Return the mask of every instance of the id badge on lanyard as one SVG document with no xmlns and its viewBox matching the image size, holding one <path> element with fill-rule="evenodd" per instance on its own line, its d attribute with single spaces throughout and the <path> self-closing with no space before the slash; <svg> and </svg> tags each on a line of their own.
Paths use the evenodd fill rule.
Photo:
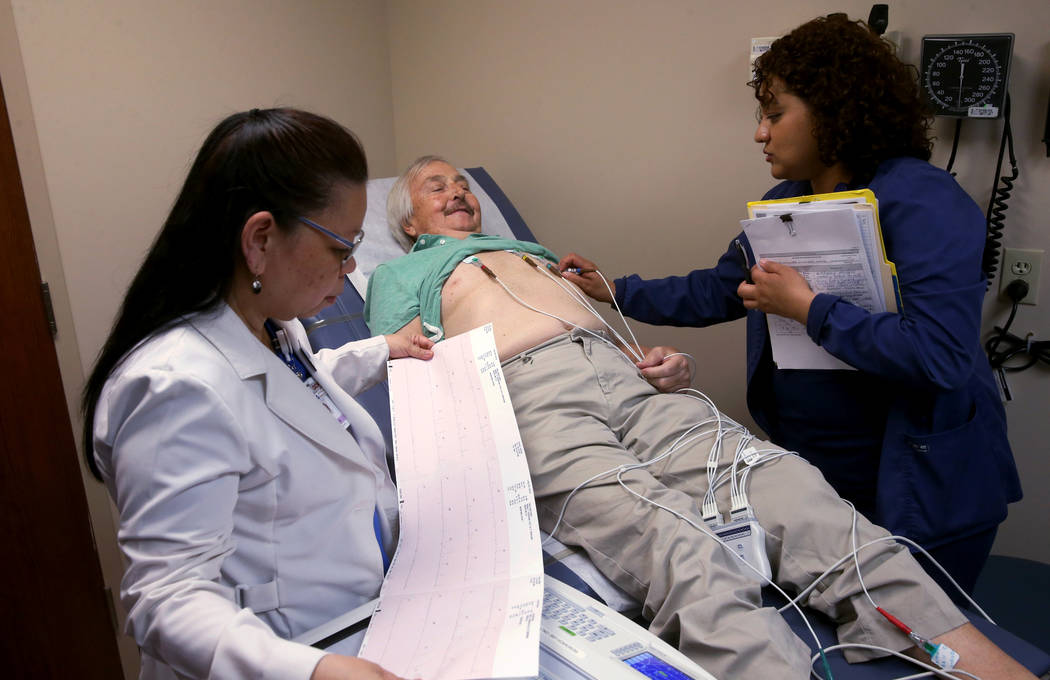
<svg viewBox="0 0 1050 680">
<path fill-rule="evenodd" d="M 344 429 L 350 430 L 350 424 L 347 418 L 331 398 L 323 387 L 312 375 L 315 371 L 312 361 L 305 352 L 293 350 L 283 329 L 278 328 L 268 322 L 267 329 L 271 334 L 271 338 L 277 342 L 275 349 L 280 357 L 303 382 L 307 387 Z"/>
</svg>

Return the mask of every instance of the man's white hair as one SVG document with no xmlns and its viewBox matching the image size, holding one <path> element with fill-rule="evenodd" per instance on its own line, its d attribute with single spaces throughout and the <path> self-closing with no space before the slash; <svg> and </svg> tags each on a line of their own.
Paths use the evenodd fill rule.
<svg viewBox="0 0 1050 680">
<path fill-rule="evenodd" d="M 413 216 L 413 205 L 411 191 L 411 186 L 413 182 L 424 170 L 430 164 L 436 162 L 449 163 L 445 158 L 435 155 L 425 155 L 415 160 L 396 180 L 387 197 L 387 222 L 389 230 L 397 242 L 406 252 L 411 250 L 415 240 L 405 232 L 404 227 Z"/>
</svg>

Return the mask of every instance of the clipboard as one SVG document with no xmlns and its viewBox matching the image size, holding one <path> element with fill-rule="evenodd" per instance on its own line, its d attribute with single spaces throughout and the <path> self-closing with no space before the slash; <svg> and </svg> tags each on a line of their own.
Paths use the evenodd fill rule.
<svg viewBox="0 0 1050 680">
<path fill-rule="evenodd" d="M 748 216 L 750 220 L 763 214 L 783 214 L 792 212 L 787 208 L 795 205 L 800 210 L 807 210 L 837 207 L 852 207 L 856 210 L 863 211 L 871 217 L 870 224 L 865 224 L 868 220 L 858 215 L 858 227 L 863 234 L 868 231 L 867 240 L 870 244 L 869 257 L 872 261 L 874 271 L 878 276 L 886 306 L 886 310 L 890 312 L 902 313 L 903 306 L 899 282 L 895 265 L 887 256 L 878 215 L 878 202 L 873 192 L 869 189 L 847 191 L 761 201 L 752 201 L 747 204 Z"/>
</svg>

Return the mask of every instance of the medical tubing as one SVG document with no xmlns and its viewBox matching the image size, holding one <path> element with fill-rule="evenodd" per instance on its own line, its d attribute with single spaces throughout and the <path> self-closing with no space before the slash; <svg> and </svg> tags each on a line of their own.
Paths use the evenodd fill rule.
<svg viewBox="0 0 1050 680">
<path fill-rule="evenodd" d="M 708 487 L 704 495 L 701 506 L 701 513 L 704 520 L 709 522 L 713 521 L 717 524 L 721 524 L 721 517 L 719 513 L 715 496 L 715 491 L 721 479 L 717 472 L 717 462 L 720 457 L 724 438 L 731 434 L 739 432 L 741 436 L 734 454 L 734 462 L 731 471 L 731 479 L 733 483 L 731 495 L 731 504 L 736 498 L 736 462 L 741 452 L 740 442 L 748 437 L 748 441 L 753 438 L 745 428 L 731 419 L 722 415 L 709 397 L 697 390 L 690 388 L 683 388 L 679 393 L 704 402 L 718 415 L 718 423 L 717 438 L 709 453 L 706 470 L 708 481 Z M 725 421 L 731 425 L 727 428 L 722 428 Z M 688 393 L 695 392 L 697 396 Z"/>
<path fill-rule="evenodd" d="M 561 287 L 576 301 L 605 325 L 614 336 L 625 347 L 632 351 L 635 355 L 635 361 L 641 361 L 645 359 L 635 340 L 635 346 L 630 345 L 623 336 L 610 324 L 604 319 L 590 303 L 585 296 L 562 279 L 553 275 L 545 268 L 535 264 L 534 265 L 537 269 Z M 634 335 L 621 314 L 621 319 L 630 334 L 633 341 Z"/>
<path fill-rule="evenodd" d="M 740 509 L 744 509 L 751 513 L 751 505 L 748 498 L 747 491 L 747 486 L 754 463 L 755 464 L 759 461 L 765 462 L 761 457 L 748 465 L 743 471 L 740 476 L 739 486 L 740 490 L 739 495 L 741 507 Z"/>
<path fill-rule="evenodd" d="M 635 345 L 640 347 L 633 331 L 627 323 L 625 317 L 616 301 L 615 291 L 610 286 L 607 279 L 601 271 L 596 269 L 595 271 L 601 279 L 610 295 L 612 302 L 614 308 L 620 317 L 631 336 L 631 338 Z"/>
<path fill-rule="evenodd" d="M 640 500 L 669 513 L 716 541 L 730 554 L 763 580 L 764 576 L 761 572 L 704 526 L 699 525 L 690 518 L 631 489 L 623 477 L 624 473 L 646 467 L 670 455 L 679 448 L 697 439 L 711 434 L 712 430 L 704 430 L 685 440 L 690 433 L 716 419 L 718 424 L 714 431 L 718 434 L 715 445 L 719 447 L 724 436 L 742 431 L 741 439 L 749 442 L 754 438 L 747 430 L 718 411 L 708 397 L 699 391 L 688 388 L 680 392 L 696 392 L 700 397 L 689 394 L 684 395 L 704 402 L 713 408 L 715 416 L 696 423 L 680 435 L 665 452 L 647 461 L 620 465 L 592 476 L 572 489 L 563 503 L 555 524 L 547 540 L 553 539 L 563 520 L 567 506 L 576 492 L 597 479 L 615 473 L 618 484 L 627 492 Z M 851 552 L 837 561 L 794 598 L 790 598 L 777 584 L 770 580 L 769 584 L 787 600 L 787 604 L 777 610 L 782 612 L 791 606 L 797 611 L 816 642 L 819 651 L 810 661 L 823 657 L 826 677 L 830 678 L 830 668 L 823 652 L 850 646 L 877 649 L 902 657 L 942 677 L 957 677 L 888 649 L 856 644 L 823 648 L 819 639 L 798 603 L 823 579 L 849 559 L 853 558 L 862 590 L 872 606 L 882 613 L 882 609 L 874 602 L 864 583 L 858 555 L 864 548 L 886 540 L 902 541 L 914 546 L 931 560 L 981 615 L 994 624 L 991 617 L 968 596 L 955 581 L 922 547 L 903 537 L 896 536 L 880 537 L 858 547 L 856 543 L 857 511 L 848 501 L 844 501 L 851 507 Z M 769 453 L 760 451 L 755 454 L 760 456 L 749 464 L 742 474 L 741 484 L 746 487 L 746 477 L 752 468 L 792 453 L 773 448 Z M 716 466 L 715 478 L 708 477 L 709 487 L 705 497 L 724 483 L 725 473 L 718 475 Z M 745 448 L 738 442 L 729 476 L 735 483 L 737 459 Z M 723 421 L 729 421 L 731 427 L 723 428 Z M 811 673 L 818 678 L 822 677 L 811 669 Z M 973 677 L 963 671 L 952 671 Z"/>
<path fill-rule="evenodd" d="M 758 457 L 744 473 L 746 473 L 752 468 L 772 461 L 780 457 L 788 455 L 797 456 L 797 453 L 775 449 L 769 449 L 765 454 Z M 727 470 L 720 473 L 715 485 L 716 489 L 721 488 L 727 481 L 731 474 L 731 470 Z"/>
<path fill-rule="evenodd" d="M 750 440 L 748 436 L 741 436 L 738 440 L 731 468 L 730 480 L 731 482 L 731 491 L 730 495 L 731 503 L 731 520 L 732 518 L 732 513 L 740 509 L 747 504 L 746 491 L 742 493 L 742 500 L 740 490 L 742 484 L 738 484 L 737 475 L 738 465 L 747 444 Z"/>
<path fill-rule="evenodd" d="M 557 284 L 604 325 L 622 345 L 633 352 L 638 362 L 644 359 L 639 348 L 631 347 L 619 332 L 606 321 L 589 302 L 585 296 L 573 287 L 568 285 L 559 277 L 553 276 L 546 267 L 542 267 L 526 255 L 517 251 L 510 251 L 521 255 L 524 261 L 534 267 Z M 573 327 L 579 327 L 570 323 Z"/>
<path fill-rule="evenodd" d="M 956 121 L 955 128 L 950 156 L 947 164 L 945 168 L 946 172 L 950 173 L 954 178 L 955 174 L 952 171 L 958 149 L 963 118 L 957 118 Z"/>
<path fill-rule="evenodd" d="M 777 610 L 782 612 L 794 603 L 802 599 L 824 579 L 846 561 L 852 558 L 854 553 L 881 542 L 892 541 L 904 543 L 914 548 L 930 560 L 978 613 L 991 623 L 995 624 L 995 622 L 961 587 L 954 579 L 923 547 L 906 537 L 898 535 L 891 535 L 873 539 L 864 544 L 860 545 L 857 549 L 842 557 L 820 574 L 805 588 L 798 593 L 793 600 L 789 600 L 787 604 Z"/>
<path fill-rule="evenodd" d="M 865 595 L 872 607 L 877 610 L 892 621 L 896 621 L 877 605 L 871 596 L 863 580 L 863 576 L 859 561 L 859 550 L 857 546 L 857 521 L 858 513 L 853 503 L 844 499 L 842 500 L 850 507 L 852 512 L 851 521 L 851 544 L 854 563 L 859 583 Z"/>
<path fill-rule="evenodd" d="M 631 328 L 623 314 L 618 311 L 619 317 L 631 340 L 630 342 L 611 325 L 604 318 L 591 304 L 585 295 L 579 291 L 574 287 L 563 281 L 557 282 L 572 293 L 574 297 L 592 313 L 597 318 L 602 321 L 609 330 L 613 332 L 618 340 L 626 347 L 630 349 L 637 359 L 637 361 L 643 361 L 645 357 L 638 342 Z M 545 272 L 549 276 L 549 272 Z"/>
<path fill-rule="evenodd" d="M 646 467 L 666 457 L 685 444 L 711 433 L 705 430 L 683 443 L 683 438 L 697 428 L 709 423 L 712 419 L 708 418 L 693 425 L 675 440 L 667 451 L 647 461 L 621 465 L 595 475 L 576 486 L 565 499 L 554 526 L 548 535 L 548 540 L 553 539 L 563 520 L 565 511 L 573 495 L 582 488 L 599 478 L 615 472 L 619 485 L 631 495 L 653 506 L 668 512 L 714 540 L 725 550 L 757 575 L 762 582 L 766 579 L 764 575 L 706 527 L 702 527 L 686 516 L 630 489 L 622 476 L 625 472 Z M 717 433 L 723 433 L 722 422 L 728 420 L 732 425 L 726 432 L 735 431 L 739 428 L 748 434 L 745 428 L 720 413 L 709 398 L 699 391 L 688 388 L 682 391 L 696 392 L 700 397 L 689 394 L 684 395 L 703 401 L 712 407 L 718 423 Z M 790 603 L 784 607 L 792 606 L 797 611 L 819 648 L 821 643 L 804 612 L 778 585 L 771 581 L 768 583 Z M 752 464 L 757 466 L 767 461 L 764 457 Z M 768 458 L 772 460 L 788 453 L 784 452 Z M 714 481 L 709 478 L 709 491 Z"/>
<path fill-rule="evenodd" d="M 582 482 L 572 489 L 566 499 L 563 503 L 553 529 L 548 533 L 548 537 L 541 544 L 553 539 L 562 522 L 569 501 L 576 492 L 592 482 L 600 478 L 617 472 L 628 464 L 624 464 L 596 474 Z"/>
<path fill-rule="evenodd" d="M 622 312 L 615 301 L 615 294 L 609 285 L 608 281 L 598 269 L 592 270 L 598 274 L 611 297 L 613 306 L 631 339 L 634 348 L 637 352 L 638 361 L 642 361 L 644 357 L 636 337 Z M 604 319 L 575 287 L 567 288 L 579 302 L 584 305 L 615 334 L 624 345 L 630 347 L 631 345 L 618 333 Z M 547 270 L 531 260 L 523 257 L 527 263 L 531 264 L 561 285 L 559 278 L 552 275 Z"/>
<path fill-rule="evenodd" d="M 1029 338 L 1021 338 L 1008 332 L 1015 318 L 1020 302 L 1015 299 L 1012 303 L 1011 312 L 1004 327 L 994 326 L 995 335 L 989 338 L 985 344 L 985 350 L 992 368 L 1011 372 L 1024 371 L 1039 362 L 1050 364 L 1050 341 L 1034 341 Z M 1021 366 L 1005 366 L 1006 362 L 1015 357 L 1026 354 L 1030 356 L 1029 360 Z M 1005 349 L 999 348 L 1005 344 Z"/>
<path fill-rule="evenodd" d="M 898 656 L 928 670 L 923 674 L 909 677 L 919 677 L 931 673 L 943 677 L 954 678 L 960 674 L 970 677 L 977 677 L 964 671 L 954 669 L 948 672 L 897 652 L 890 649 L 856 643 L 838 645 L 824 648 L 797 602 L 806 595 L 824 578 L 848 559 L 853 558 L 863 592 L 873 607 L 889 619 L 896 619 L 880 608 L 871 597 L 864 583 L 858 557 L 860 550 L 886 540 L 902 541 L 914 546 L 931 560 L 979 613 L 994 624 L 991 618 L 923 548 L 906 538 L 897 536 L 880 537 L 857 547 L 856 542 L 856 528 L 858 513 L 853 505 L 846 501 L 852 509 L 851 530 L 851 542 L 853 550 L 830 567 L 794 598 L 790 598 L 778 585 L 770 581 L 770 585 L 787 600 L 787 604 L 778 609 L 781 613 L 790 606 L 798 612 L 816 642 L 819 651 L 811 659 L 811 663 L 823 656 L 826 677 L 830 678 L 830 669 L 824 652 L 850 647 L 875 649 Z M 623 474 L 632 470 L 643 468 L 665 457 L 683 445 L 699 437 L 707 435 L 710 431 L 700 433 L 681 444 L 682 439 L 691 431 L 707 423 L 710 419 L 694 425 L 676 440 L 666 452 L 648 461 L 631 464 L 625 464 L 598 474 L 583 482 L 571 491 L 564 503 L 554 528 L 548 538 L 553 538 L 562 521 L 567 504 L 575 492 L 600 477 L 615 473 L 617 481 L 626 492 L 655 507 L 666 511 L 715 540 L 735 558 L 764 580 L 763 574 L 706 528 L 699 525 L 690 518 L 631 489 L 623 478 Z M 793 455 L 789 452 L 776 450 L 776 454 L 766 454 L 756 460 L 745 470 L 745 474 L 755 467 L 785 455 Z M 712 486 L 720 486 L 725 480 L 720 476 Z M 811 670 L 814 677 L 822 677 Z M 719 418 L 720 431 L 723 418 Z M 899 624 L 903 631 L 906 626 Z M 732 478 L 736 473 L 730 472 Z"/>
<path fill-rule="evenodd" d="M 554 526 L 548 535 L 548 539 L 554 538 L 563 520 L 568 505 L 575 493 L 599 478 L 612 474 L 635 469 L 643 468 L 658 462 L 665 458 L 680 447 L 688 444 L 697 439 L 705 437 L 711 433 L 710 431 L 703 431 L 682 442 L 682 438 L 698 427 L 708 424 L 708 421 L 702 421 L 693 425 L 684 433 L 663 453 L 647 461 L 642 461 L 634 463 L 627 463 L 617 466 L 596 474 L 574 487 L 563 502 Z"/>
<path fill-rule="evenodd" d="M 916 666 L 925 669 L 923 673 L 900 677 L 894 680 L 913 680 L 918 678 L 935 676 L 957 680 L 961 676 L 977 680 L 981 680 L 981 678 L 964 670 L 958 669 L 947 670 L 931 665 L 895 650 L 875 645 L 860 643 L 841 643 L 827 647 L 822 650 L 828 652 L 843 649 L 863 649 L 880 652 L 897 657 Z M 825 680 L 815 670 L 811 668 L 811 676 L 821 680 Z M 811 665 L 815 662 L 820 654 L 814 654 L 811 658 Z"/>
<path fill-rule="evenodd" d="M 722 425 L 724 419 L 711 399 L 701 392 L 694 390 L 689 391 L 695 391 L 699 397 L 687 394 L 695 399 L 705 402 L 717 416 L 718 427 L 716 439 L 710 450 L 706 464 L 706 472 L 708 484 L 701 507 L 701 514 L 705 521 L 715 520 L 717 524 L 721 523 L 713 488 L 715 482 L 717 478 L 717 462 L 721 454 L 723 439 L 726 435 Z"/>
<path fill-rule="evenodd" d="M 865 595 L 873 607 L 885 618 L 905 634 L 911 640 L 914 645 L 929 655 L 935 664 L 939 645 L 934 645 L 927 639 L 919 635 L 910 627 L 880 606 L 875 603 L 863 580 L 863 576 L 859 561 L 859 551 L 857 547 L 857 520 L 858 514 L 854 505 L 850 501 L 845 501 L 852 509 L 851 534 L 851 543 L 854 562 L 858 580 Z"/>
<path fill-rule="evenodd" d="M 697 439 L 709 435 L 710 431 L 704 431 L 684 441 L 682 440 L 699 427 L 706 425 L 711 422 L 712 417 L 692 425 L 676 439 L 666 451 L 647 461 L 634 463 L 627 463 L 599 473 L 585 480 L 572 489 L 563 503 L 553 528 L 548 534 L 549 538 L 553 538 L 559 528 L 564 516 L 567 506 L 575 493 L 595 480 L 607 475 L 615 473 L 625 468 L 641 468 L 658 462 L 674 452 L 678 447 L 683 446 Z"/>
<path fill-rule="evenodd" d="M 494 279 L 512 298 L 527 308 L 538 313 L 555 319 L 568 326 L 574 327 L 591 335 L 602 342 L 604 342 L 624 356 L 625 359 L 633 362 L 630 357 L 612 342 L 598 333 L 573 323 L 554 314 L 539 309 L 527 303 L 514 293 L 499 279 L 494 277 Z"/>
<path fill-rule="evenodd" d="M 623 488 L 629 493 L 657 508 L 662 509 L 668 512 L 714 540 L 727 552 L 757 575 L 760 583 L 766 581 L 765 575 L 752 565 L 732 548 L 715 535 L 708 527 L 696 524 L 692 519 L 678 512 L 640 494 L 630 489 L 618 474 L 617 479 Z M 818 649 L 823 649 L 822 643 L 816 634 L 805 614 L 796 603 L 794 607 L 815 641 Z M 777 584 L 770 580 L 768 584 L 785 598 L 789 599 L 788 595 Z"/>
<path fill-rule="evenodd" d="M 692 388 L 684 388 L 678 392 L 688 397 L 706 403 L 712 410 L 713 415 L 692 425 L 676 438 L 674 442 L 663 452 L 647 461 L 624 464 L 596 474 L 573 488 L 563 502 L 554 526 L 548 534 L 549 538 L 553 538 L 562 523 L 567 506 L 577 491 L 599 478 L 628 469 L 642 468 L 661 461 L 682 447 L 714 433 L 719 433 L 719 437 L 738 431 L 749 434 L 744 427 L 718 411 L 708 396 Z M 719 427 L 713 430 L 704 430 L 694 433 L 699 428 L 708 425 L 713 422 L 717 422 Z M 726 420 L 731 426 L 724 431 L 720 426 Z M 715 485 L 717 487 L 724 483 L 724 479 L 720 476 Z M 687 393 L 694 392 L 700 397 Z"/>
<path fill-rule="evenodd" d="M 715 519 L 719 520 L 715 490 L 725 482 L 725 473 L 719 476 L 717 468 L 725 436 L 740 432 L 730 472 L 732 511 L 748 507 L 746 485 L 751 469 L 788 453 L 775 450 L 776 454 L 753 452 L 760 457 L 748 464 L 737 483 L 738 462 L 754 437 L 742 426 L 721 414 L 710 398 L 695 389 L 687 388 L 679 392 L 695 392 L 699 397 L 689 394 L 684 395 L 703 401 L 712 409 L 713 417 L 697 422 L 679 436 L 665 452 L 647 461 L 620 465 L 592 476 L 574 487 L 567 496 L 547 540 L 553 540 L 563 520 L 568 504 L 576 492 L 598 479 L 615 473 L 618 484 L 626 491 L 640 500 L 670 513 L 699 531 L 708 535 L 763 580 L 765 575 L 733 550 L 707 528 L 702 527 L 686 516 L 630 489 L 623 477 L 624 473 L 649 466 L 669 456 L 682 446 L 712 434 L 711 430 L 702 431 L 683 441 L 691 432 L 716 420 L 715 441 L 710 450 L 706 467 L 708 483 L 703 505 L 703 514 L 706 521 L 713 510 Z M 947 572 L 923 549 L 906 538 L 893 536 L 873 540 L 859 547 L 856 546 L 857 511 L 851 503 L 845 501 L 852 509 L 851 537 L 851 553 L 837 561 L 794 598 L 790 598 L 778 585 L 770 581 L 770 585 L 789 602 L 777 611 L 793 607 L 798 612 L 818 646 L 818 653 L 811 658 L 811 665 L 819 656 L 823 661 L 827 680 L 831 680 L 831 670 L 824 652 L 846 647 L 865 647 L 882 650 L 908 660 L 944 677 L 956 677 L 943 671 L 888 649 L 856 644 L 840 645 L 824 648 L 798 603 L 815 586 L 849 557 L 853 558 L 860 585 L 865 595 L 874 608 L 891 621 L 897 621 L 874 602 L 864 583 L 859 561 L 859 552 L 866 547 L 885 540 L 903 540 L 916 547 L 925 554 L 976 609 L 988 620 L 993 621 L 961 588 Z M 644 359 L 634 334 L 615 301 L 615 296 L 610 288 L 614 306 L 634 344 L 634 348 L 580 295 L 541 267 L 534 265 L 603 323 L 625 347 L 638 353 L 639 360 Z M 527 308 L 590 334 L 614 348 L 630 361 L 630 357 L 614 344 L 597 333 L 530 305 L 514 293 L 493 273 L 482 264 L 476 263 L 514 299 Z M 1010 156 L 1015 170 L 1012 178 L 1002 177 L 1005 187 L 1001 210 L 997 216 L 1001 219 L 1013 180 L 1017 175 L 1010 135 Z M 683 352 L 674 352 L 664 359 L 680 354 L 689 358 L 693 372 L 696 365 L 695 357 Z M 723 422 L 729 420 L 731 427 L 723 429 Z M 977 677 L 963 671 L 952 671 L 971 677 Z M 605 277 L 598 271 L 608 290 L 609 286 Z M 1004 142 L 1008 133 L 1009 118 L 1004 133 Z M 1012 312 L 1007 328 L 1014 318 Z M 813 675 L 820 678 L 815 671 L 811 669 Z M 903 630 L 904 624 L 896 623 Z"/>
<path fill-rule="evenodd" d="M 739 437 L 730 470 L 730 480 L 731 484 L 730 497 L 731 506 L 730 509 L 730 517 L 732 521 L 732 513 L 739 509 L 739 487 L 737 474 L 739 461 L 741 457 L 741 444 L 744 437 Z M 712 485 L 709 482 L 709 487 Z"/>
<path fill-rule="evenodd" d="M 550 265 L 542 267 L 537 263 L 523 255 L 523 259 L 557 284 L 578 303 L 588 311 L 606 327 L 620 343 L 635 355 L 635 361 L 640 361 L 644 359 L 639 348 L 632 347 L 620 333 L 600 315 L 585 296 L 575 288 L 564 281 L 563 277 L 551 274 L 549 269 Z"/>
<path fill-rule="evenodd" d="M 749 446 L 755 439 L 754 435 L 744 429 L 744 434 L 739 438 L 731 471 L 731 498 L 733 505 L 731 512 L 742 509 L 751 509 L 746 488 L 752 466 L 759 460 L 764 459 L 763 453 L 779 453 L 780 449 L 770 449 L 762 451 L 753 449 Z M 742 459 L 749 448 L 754 456 L 759 456 L 750 462 L 745 459 L 745 468 L 740 475 L 738 484 L 737 479 L 738 460 Z"/>
<path fill-rule="evenodd" d="M 982 258 L 982 268 L 986 276 L 986 287 L 990 288 L 999 263 L 999 257 L 1005 222 L 1005 214 L 1008 208 L 1007 201 L 1010 197 L 1014 182 L 1020 176 L 1014 151 L 1010 118 L 1011 104 L 1008 92 L 1004 104 L 1004 126 L 990 200 L 986 215 L 987 230 L 985 247 Z M 1008 148 L 1011 167 L 1011 175 L 1000 175 L 1004 157 L 1004 151 Z M 1003 187 L 998 188 L 1001 180 Z"/>
</svg>

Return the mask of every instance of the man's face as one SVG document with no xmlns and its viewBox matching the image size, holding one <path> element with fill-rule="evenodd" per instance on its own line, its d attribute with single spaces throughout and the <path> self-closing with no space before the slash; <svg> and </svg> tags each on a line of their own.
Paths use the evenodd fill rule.
<svg viewBox="0 0 1050 680">
<path fill-rule="evenodd" d="M 413 208 L 413 215 L 403 229 L 413 240 L 424 234 L 439 234 L 461 239 L 472 233 L 479 233 L 481 229 L 481 215 L 479 202 L 470 190 L 468 181 L 451 166 L 444 162 L 436 161 L 427 165 L 410 185 Z"/>
</svg>

